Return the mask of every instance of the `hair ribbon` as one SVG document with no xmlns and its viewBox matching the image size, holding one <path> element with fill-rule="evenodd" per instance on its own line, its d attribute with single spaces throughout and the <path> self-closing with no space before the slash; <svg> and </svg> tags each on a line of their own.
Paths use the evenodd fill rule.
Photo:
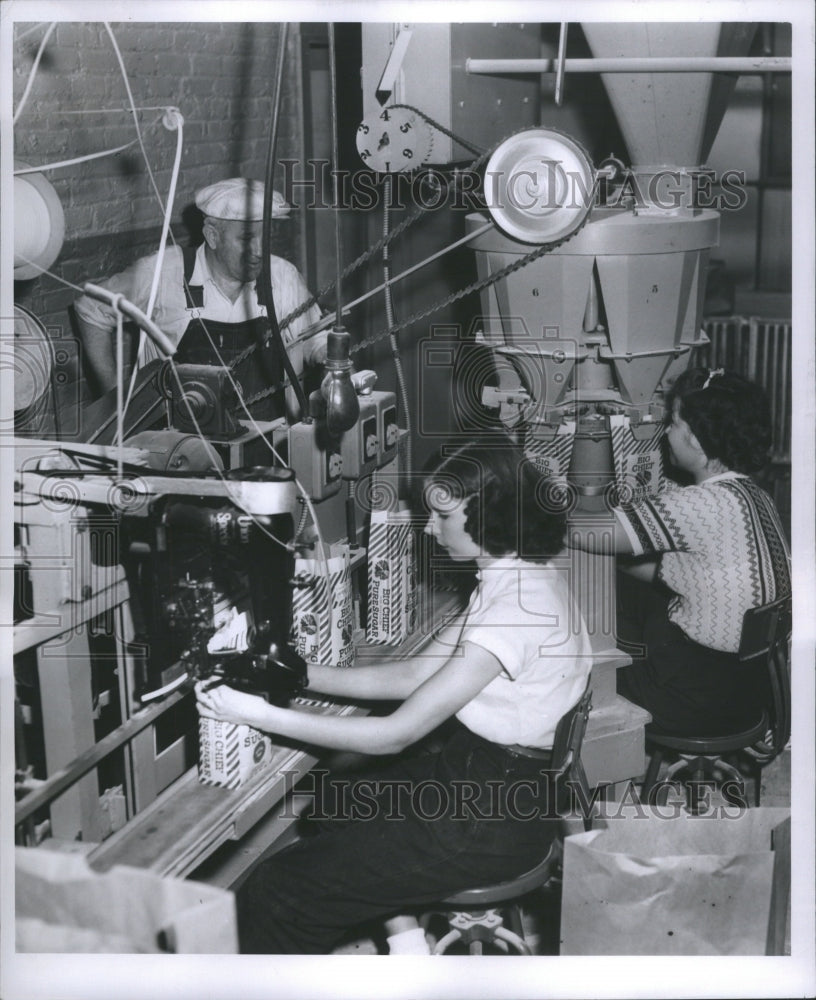
<svg viewBox="0 0 816 1000">
<path fill-rule="evenodd" d="M 725 372 L 723 368 L 719 368 L 715 369 L 710 369 L 708 377 L 702 386 L 702 390 L 707 389 L 714 378 L 723 376 Z"/>
</svg>

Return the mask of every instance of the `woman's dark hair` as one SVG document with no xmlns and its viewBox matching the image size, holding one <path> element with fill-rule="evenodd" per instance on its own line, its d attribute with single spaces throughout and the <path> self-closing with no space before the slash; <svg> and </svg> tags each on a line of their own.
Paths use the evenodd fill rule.
<svg viewBox="0 0 816 1000">
<path fill-rule="evenodd" d="M 567 519 L 557 503 L 548 502 L 548 482 L 511 438 L 492 435 L 457 446 L 445 447 L 424 469 L 423 500 L 426 509 L 442 510 L 467 497 L 465 530 L 489 555 L 500 556 L 515 553 L 526 560 L 545 560 L 561 550 Z"/>
<path fill-rule="evenodd" d="M 733 372 L 720 369 L 690 368 L 677 378 L 666 397 L 667 421 L 671 419 L 674 400 L 680 399 L 680 416 L 689 426 L 709 459 L 718 459 L 730 470 L 747 474 L 759 470 L 765 465 L 772 438 L 770 413 L 766 393 L 760 386 Z"/>
</svg>

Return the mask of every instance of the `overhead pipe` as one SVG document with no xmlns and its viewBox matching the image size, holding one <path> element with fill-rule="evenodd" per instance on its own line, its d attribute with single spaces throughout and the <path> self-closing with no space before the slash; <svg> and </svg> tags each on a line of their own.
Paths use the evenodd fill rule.
<svg viewBox="0 0 816 1000">
<path fill-rule="evenodd" d="M 723 72 L 749 74 L 760 73 L 791 72 L 792 62 L 791 57 L 607 57 L 603 58 L 569 58 L 561 62 L 552 58 L 528 59 L 484 59 L 468 58 L 465 62 L 466 72 L 473 74 L 492 75 L 543 73 L 558 73 L 560 64 L 564 73 L 643 73 L 666 72 Z"/>
</svg>

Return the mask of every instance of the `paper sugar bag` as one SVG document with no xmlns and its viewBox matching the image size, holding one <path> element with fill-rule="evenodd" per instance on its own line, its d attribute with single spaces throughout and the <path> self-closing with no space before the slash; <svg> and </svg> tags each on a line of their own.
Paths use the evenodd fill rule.
<svg viewBox="0 0 816 1000">
<path fill-rule="evenodd" d="M 780 937 L 777 924 L 786 907 L 779 902 L 790 892 L 789 859 L 783 856 L 790 811 L 782 809 L 750 809 L 737 817 L 714 815 L 664 817 L 644 807 L 638 815 L 608 819 L 606 827 L 565 838 L 560 953 L 566 955 L 762 955 L 776 950 Z"/>
<path fill-rule="evenodd" d="M 344 547 L 342 553 L 322 559 L 297 559 L 295 567 L 295 585 L 292 610 L 292 643 L 295 650 L 306 662 L 339 667 L 352 666 L 354 662 L 352 590 L 348 549 Z"/>
<path fill-rule="evenodd" d="M 375 644 L 397 645 L 409 636 L 416 625 L 416 577 L 414 563 L 413 536 L 410 514 L 402 511 L 373 510 L 371 514 L 368 549 L 368 610 L 366 628 L 366 641 Z"/>
<path fill-rule="evenodd" d="M 15 848 L 17 950 L 39 952 L 104 952 L 131 953 L 168 951 L 178 953 L 237 953 L 238 947 L 234 895 L 230 892 L 193 881 L 160 876 L 128 866 L 115 866 L 103 875 L 91 869 L 83 856 L 37 848 Z"/>
</svg>

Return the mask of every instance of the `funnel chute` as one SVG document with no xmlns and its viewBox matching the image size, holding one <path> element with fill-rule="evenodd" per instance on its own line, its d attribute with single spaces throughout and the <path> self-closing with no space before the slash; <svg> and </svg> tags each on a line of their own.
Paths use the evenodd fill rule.
<svg viewBox="0 0 816 1000">
<path fill-rule="evenodd" d="M 737 78 L 734 74 L 675 72 L 653 73 L 605 73 L 601 75 L 634 165 L 667 165 L 685 167 L 698 166 L 709 153 Z M 582 23 L 582 29 L 595 58 L 626 57 L 742 56 L 748 53 L 756 28 L 753 23 Z"/>
</svg>

